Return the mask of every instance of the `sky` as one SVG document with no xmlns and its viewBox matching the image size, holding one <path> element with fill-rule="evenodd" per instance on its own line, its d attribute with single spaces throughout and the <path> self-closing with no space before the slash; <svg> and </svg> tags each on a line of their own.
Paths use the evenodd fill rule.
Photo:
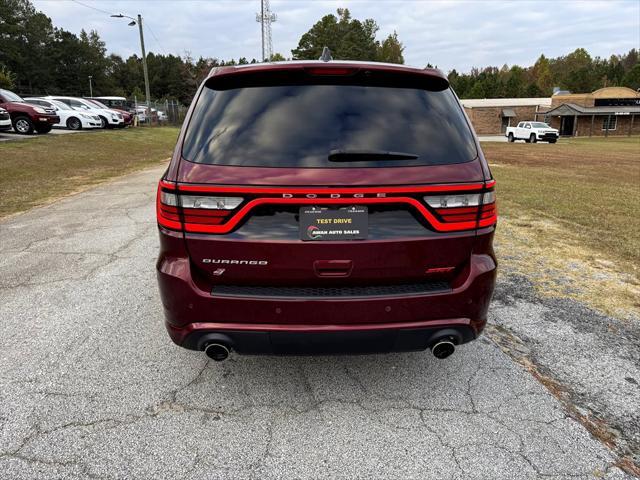
<svg viewBox="0 0 640 480">
<path fill-rule="evenodd" d="M 395 30 L 405 47 L 405 64 L 422 67 L 429 63 L 447 72 L 454 68 L 460 72 L 467 72 L 473 67 L 512 65 L 530 66 L 542 54 L 553 57 L 567 54 L 582 46 L 593 56 L 607 57 L 615 53 L 625 53 L 632 48 L 640 48 L 640 0 L 599 1 L 595 0 L 570 1 L 554 0 L 521 1 L 387 0 L 271 0 L 271 9 L 278 17 L 272 28 L 273 50 L 289 57 L 302 35 L 323 16 L 341 7 L 348 7 L 354 19 L 374 18 L 380 28 L 377 38 L 381 40 Z M 109 14 L 142 15 L 145 26 L 145 43 L 148 51 L 224 59 L 261 58 L 260 24 L 254 19 L 261 6 L 259 0 L 33 0 L 36 8 L 51 18 L 55 26 L 77 33 L 83 28 L 87 30 L 96 29 L 106 44 L 108 51 L 126 57 L 134 53 L 140 54 L 137 28 L 128 27 L 125 19 L 110 18 Z"/>
</svg>

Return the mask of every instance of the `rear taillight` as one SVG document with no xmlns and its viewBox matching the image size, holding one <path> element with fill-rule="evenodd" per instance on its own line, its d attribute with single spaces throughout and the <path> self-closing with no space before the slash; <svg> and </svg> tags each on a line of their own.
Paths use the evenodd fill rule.
<svg viewBox="0 0 640 480">
<path fill-rule="evenodd" d="M 191 233 L 225 234 L 231 232 L 255 208 L 263 204 L 280 205 L 327 205 L 335 208 L 356 204 L 402 204 L 411 206 L 438 232 L 466 231 L 493 225 L 497 222 L 494 187 L 495 181 L 479 183 L 434 185 L 407 187 L 351 187 L 337 188 L 267 187 L 178 184 L 162 180 L 159 185 L 157 199 L 157 216 L 159 225 L 169 229 L 180 230 Z"/>
<path fill-rule="evenodd" d="M 477 221 L 479 227 L 491 226 L 497 222 L 496 199 L 494 190 L 490 190 L 482 193 L 469 193 L 437 195 L 424 196 L 425 202 L 437 213 L 444 223 L 454 223 L 473 222 Z"/>
<path fill-rule="evenodd" d="M 168 182 L 161 181 L 158 189 L 157 208 L 158 223 L 162 226 L 172 229 L 182 229 L 182 222 L 184 222 L 186 231 L 197 231 L 199 226 L 208 225 L 218 225 L 224 222 L 230 215 L 243 201 L 243 197 L 231 196 L 197 195 L 181 194 L 177 191 L 176 186 Z"/>
</svg>

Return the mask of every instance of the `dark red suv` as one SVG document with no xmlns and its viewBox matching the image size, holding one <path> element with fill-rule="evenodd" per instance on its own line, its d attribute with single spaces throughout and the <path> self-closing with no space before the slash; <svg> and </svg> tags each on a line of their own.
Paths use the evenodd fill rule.
<svg viewBox="0 0 640 480">
<path fill-rule="evenodd" d="M 35 132 L 43 134 L 50 132 L 55 124 L 59 123 L 60 119 L 53 109 L 45 107 L 37 106 L 27 103 L 18 95 L 8 90 L 0 89 L 0 106 L 8 112 L 10 116 L 13 128 L 17 133 L 26 135 Z"/>
<path fill-rule="evenodd" d="M 244 354 L 367 353 L 431 349 L 439 359 L 452 354 L 456 345 L 475 339 L 483 331 L 497 271 L 492 242 L 496 223 L 495 184 L 471 126 L 445 76 L 438 70 L 375 63 L 319 61 L 264 64 L 214 69 L 200 87 L 190 108 L 171 162 L 158 187 L 157 210 L 161 246 L 157 270 L 167 329 L 173 341 L 186 348 L 205 351 L 212 359 L 223 360 L 231 350 Z"/>
</svg>

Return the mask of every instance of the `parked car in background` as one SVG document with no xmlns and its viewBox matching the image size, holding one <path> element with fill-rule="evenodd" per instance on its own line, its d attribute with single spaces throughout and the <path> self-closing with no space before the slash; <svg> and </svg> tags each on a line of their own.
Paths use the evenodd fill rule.
<svg viewBox="0 0 640 480">
<path fill-rule="evenodd" d="M 559 136 L 559 131 L 542 122 L 528 122 L 521 122 L 515 127 L 507 127 L 505 134 L 507 137 L 509 142 L 513 142 L 516 140 L 523 140 L 528 143 L 535 143 L 539 141 L 546 141 L 550 143 L 556 143 Z"/>
<path fill-rule="evenodd" d="M 145 107 L 136 107 L 135 110 L 135 114 L 137 115 L 139 123 L 143 123 L 147 122 L 148 117 L 147 112 L 147 108 Z"/>
<path fill-rule="evenodd" d="M 123 128 L 129 126 L 133 123 L 133 115 L 127 111 L 119 108 L 110 107 L 99 101 L 95 99 L 91 98 L 85 98 L 85 100 L 95 105 L 99 108 L 103 109 L 107 109 L 115 111 L 121 114 L 123 118 L 124 122 L 120 127 Z"/>
<path fill-rule="evenodd" d="M 0 131 L 10 130 L 12 128 L 11 119 L 9 113 L 6 109 L 2 108 L 0 108 Z"/>
<path fill-rule="evenodd" d="M 103 96 L 99 97 L 91 97 L 92 100 L 96 100 L 112 109 L 120 111 L 125 111 L 133 115 L 135 114 L 135 106 L 134 102 L 128 100 L 124 97 L 112 96 Z"/>
<path fill-rule="evenodd" d="M 151 115 L 151 122 L 164 122 L 168 121 L 168 115 L 163 111 L 152 108 L 150 109 Z M 143 123 L 147 121 L 148 117 L 147 110 L 147 106 L 140 106 L 136 108 L 136 113 L 138 116 L 139 122 Z"/>
<path fill-rule="evenodd" d="M 54 127 L 64 127 L 73 130 L 101 128 L 101 123 L 100 117 L 96 114 L 85 111 L 74 109 L 60 101 L 34 97 L 25 99 L 26 102 L 31 104 L 54 109 L 60 118 L 59 123 L 55 124 Z"/>
<path fill-rule="evenodd" d="M 54 109 L 29 104 L 25 102 L 23 98 L 13 92 L 4 89 L 0 89 L 0 107 L 8 111 L 13 128 L 18 134 L 30 134 L 35 131 L 42 134 L 50 132 L 53 126 L 61 120 Z"/>
<path fill-rule="evenodd" d="M 84 99 L 75 97 L 59 96 L 52 96 L 41 97 L 48 100 L 57 100 L 79 111 L 89 111 L 85 113 L 90 113 L 98 115 L 101 120 L 101 128 L 112 128 L 121 126 L 125 123 L 122 114 L 113 110 L 109 109 L 100 108 L 96 105 Z"/>
</svg>

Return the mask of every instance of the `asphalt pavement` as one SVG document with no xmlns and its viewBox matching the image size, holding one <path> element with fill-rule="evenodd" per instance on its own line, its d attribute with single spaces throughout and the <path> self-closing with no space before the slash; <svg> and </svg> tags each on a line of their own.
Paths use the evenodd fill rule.
<svg viewBox="0 0 640 480">
<path fill-rule="evenodd" d="M 91 478 L 145 479 L 150 478 L 435 478 L 440 479 L 631 478 L 615 466 L 616 456 L 568 412 L 565 404 L 489 336 L 459 348 L 455 355 L 444 361 L 434 359 L 429 352 L 367 356 L 310 357 L 253 357 L 233 355 L 224 363 L 211 362 L 201 353 L 184 350 L 172 344 L 165 333 L 154 268 L 158 247 L 154 207 L 155 187 L 163 169 L 157 168 L 126 177 L 0 222 L 0 324 L 0 477 L 14 479 Z M 498 324 L 521 319 L 532 322 L 532 311 L 523 298 L 513 302 L 508 290 L 503 289 L 497 304 Z"/>
</svg>

